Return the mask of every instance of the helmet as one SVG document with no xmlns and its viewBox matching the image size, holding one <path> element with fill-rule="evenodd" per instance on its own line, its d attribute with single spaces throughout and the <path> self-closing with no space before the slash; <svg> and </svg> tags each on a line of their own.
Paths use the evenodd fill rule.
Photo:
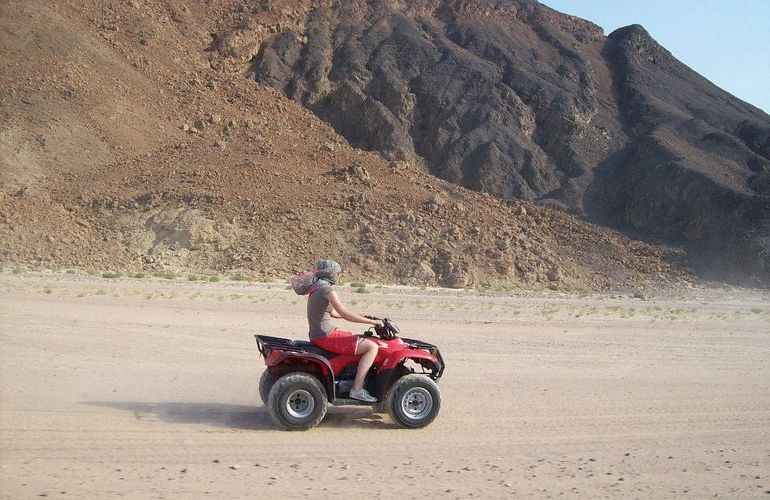
<svg viewBox="0 0 770 500">
<path fill-rule="evenodd" d="M 314 274 L 316 279 L 327 281 L 331 284 L 335 284 L 342 271 L 340 264 L 331 259 L 325 259 L 319 261 L 316 266 L 316 269 Z"/>
</svg>

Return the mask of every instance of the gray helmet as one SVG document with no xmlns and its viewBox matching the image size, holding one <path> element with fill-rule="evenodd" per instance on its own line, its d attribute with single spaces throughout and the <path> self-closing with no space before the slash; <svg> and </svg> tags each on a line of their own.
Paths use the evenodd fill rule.
<svg viewBox="0 0 770 500">
<path fill-rule="evenodd" d="M 329 259 L 319 260 L 316 266 L 315 274 L 314 275 L 316 279 L 326 281 L 331 284 L 335 284 L 342 270 L 340 264 L 333 260 Z"/>
</svg>

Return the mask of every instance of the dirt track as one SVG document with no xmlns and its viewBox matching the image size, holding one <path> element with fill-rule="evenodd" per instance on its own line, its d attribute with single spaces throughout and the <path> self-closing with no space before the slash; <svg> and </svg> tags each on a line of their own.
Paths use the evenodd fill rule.
<svg viewBox="0 0 770 500">
<path fill-rule="evenodd" d="M 251 335 L 257 332 L 301 338 L 304 330 L 303 301 L 278 285 L 95 278 L 65 275 L 4 275 L 0 279 L 0 498 L 199 498 L 330 497 L 339 492 L 352 499 L 368 492 L 375 498 L 431 497 L 638 498 L 770 498 L 770 297 L 754 292 L 695 291 L 644 301 L 627 297 L 499 294 L 384 288 L 362 295 L 343 289 L 343 300 L 359 311 L 393 316 L 408 335 L 439 344 L 449 365 L 440 385 L 445 403 L 436 422 L 419 432 L 395 428 L 388 417 L 362 409 L 332 408 L 320 427 L 302 434 L 276 431 L 255 393 L 262 366 Z"/>
</svg>

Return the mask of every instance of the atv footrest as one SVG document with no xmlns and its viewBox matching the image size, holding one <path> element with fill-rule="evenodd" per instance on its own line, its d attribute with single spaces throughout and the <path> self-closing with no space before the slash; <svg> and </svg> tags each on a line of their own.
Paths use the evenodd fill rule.
<svg viewBox="0 0 770 500">
<path fill-rule="evenodd" d="M 361 406 L 371 406 L 376 403 L 369 403 L 354 399 L 350 398 L 336 398 L 330 403 L 334 406 L 346 406 L 350 405 Z"/>
</svg>

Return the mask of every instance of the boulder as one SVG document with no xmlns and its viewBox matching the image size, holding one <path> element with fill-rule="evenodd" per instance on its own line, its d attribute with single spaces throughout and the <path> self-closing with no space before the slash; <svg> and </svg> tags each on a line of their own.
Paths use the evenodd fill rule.
<svg viewBox="0 0 770 500">
<path fill-rule="evenodd" d="M 367 186 L 372 186 L 374 183 L 367 169 L 363 166 L 355 162 L 343 167 L 337 167 L 331 171 L 331 175 L 342 182 L 354 182 L 356 181 Z"/>
</svg>

